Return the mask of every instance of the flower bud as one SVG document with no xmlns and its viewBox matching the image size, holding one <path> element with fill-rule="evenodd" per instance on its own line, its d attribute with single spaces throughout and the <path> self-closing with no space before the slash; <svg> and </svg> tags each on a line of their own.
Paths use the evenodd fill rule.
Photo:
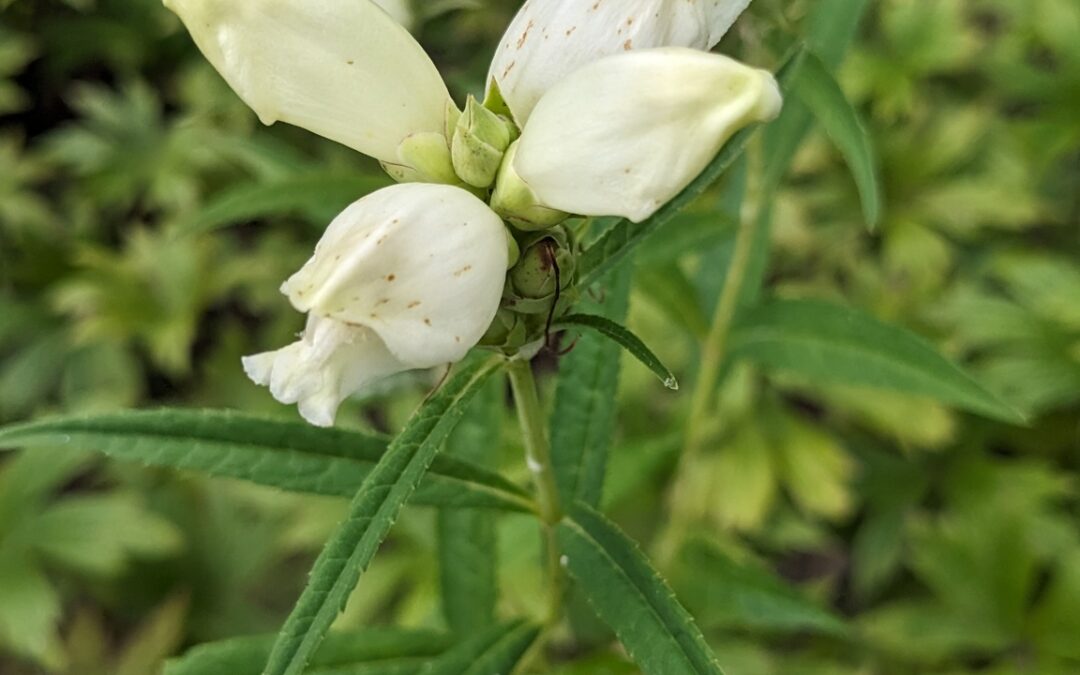
<svg viewBox="0 0 1080 675">
<path fill-rule="evenodd" d="M 523 298 L 532 299 L 540 299 L 552 297 L 556 291 L 567 287 L 573 279 L 575 268 L 573 252 L 565 242 L 564 232 L 554 230 L 551 235 L 540 238 L 526 248 L 517 264 L 511 270 L 509 276 L 514 292 Z"/>
<path fill-rule="evenodd" d="M 411 183 L 384 188 L 352 204 L 331 223 L 308 263 L 281 287 L 295 308 L 309 314 L 309 325 L 301 340 L 283 349 L 245 359 L 246 372 L 258 383 L 269 385 L 274 396 L 283 402 L 300 404 L 300 411 L 312 424 L 329 425 L 340 402 L 351 393 L 397 371 L 430 367 L 459 360 L 486 333 L 500 304 L 507 264 L 506 228 L 497 215 L 472 194 L 452 186 Z"/>
<path fill-rule="evenodd" d="M 733 134 L 749 124 L 770 120 L 778 114 L 782 103 L 779 88 L 772 75 L 720 55 L 679 48 L 631 51 L 604 58 L 584 67 L 550 90 L 536 107 L 517 144 L 512 174 L 530 188 L 530 198 L 549 207 L 587 216 L 623 216 L 638 223 L 648 217 L 696 178 Z"/>
<path fill-rule="evenodd" d="M 412 134 L 443 131 L 448 92 L 435 66 L 414 38 L 385 11 L 370 0 L 165 0 L 166 6 L 179 15 L 200 50 L 236 92 L 267 125 L 279 120 L 305 128 L 384 162 L 397 163 L 399 145 Z"/>
<path fill-rule="evenodd" d="M 453 167 L 459 177 L 468 184 L 478 188 L 488 188 L 494 181 L 504 154 L 512 139 L 512 124 L 486 108 L 470 95 L 465 110 L 458 119 L 452 142 Z"/>
<path fill-rule="evenodd" d="M 672 46 L 707 50 L 716 45 L 751 0 L 611 0 L 604 2 L 588 2 L 584 0 L 531 0 L 523 5 L 503 36 L 491 65 L 487 81 L 497 83 L 518 124 L 524 127 L 537 103 L 549 89 L 580 68 L 600 58 L 630 50 Z"/>
<path fill-rule="evenodd" d="M 494 190 L 491 197 L 491 208 L 517 228 L 524 231 L 530 231 L 546 229 L 561 222 L 567 218 L 568 214 L 541 204 L 535 192 L 518 174 L 514 167 L 514 160 L 518 145 L 517 140 L 510 145 L 505 154 L 496 179 Z"/>
</svg>

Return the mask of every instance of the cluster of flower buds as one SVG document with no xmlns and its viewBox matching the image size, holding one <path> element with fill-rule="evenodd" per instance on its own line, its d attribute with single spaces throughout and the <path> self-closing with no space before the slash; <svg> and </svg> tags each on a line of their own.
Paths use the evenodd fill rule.
<svg viewBox="0 0 1080 675">
<path fill-rule="evenodd" d="M 570 224 L 589 216 L 620 216 L 640 222 L 684 189 L 738 129 L 776 116 L 781 98 L 772 74 L 710 52 L 750 0 L 527 0 L 509 27 L 492 62 L 484 100 L 468 96 L 463 111 L 456 106 L 432 61 L 390 12 L 403 17 L 401 0 L 164 0 L 182 19 L 205 56 L 264 122 L 288 121 L 375 158 L 400 185 L 380 190 L 354 203 L 331 223 L 310 261 L 281 288 L 295 308 L 308 314 L 308 327 L 294 345 L 244 359 L 247 373 L 282 402 L 295 403 L 309 422 L 329 426 L 342 400 L 395 372 L 457 361 L 478 344 L 515 356 L 534 348 L 550 324 L 573 304 L 577 246 Z"/>
</svg>

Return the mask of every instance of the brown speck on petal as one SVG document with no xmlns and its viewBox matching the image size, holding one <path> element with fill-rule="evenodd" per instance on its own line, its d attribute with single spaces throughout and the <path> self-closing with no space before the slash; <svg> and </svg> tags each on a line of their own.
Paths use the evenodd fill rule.
<svg viewBox="0 0 1080 675">
<path fill-rule="evenodd" d="M 396 280 L 396 275 L 392 273 L 386 276 L 386 281 L 388 282 L 392 282 Z"/>
</svg>

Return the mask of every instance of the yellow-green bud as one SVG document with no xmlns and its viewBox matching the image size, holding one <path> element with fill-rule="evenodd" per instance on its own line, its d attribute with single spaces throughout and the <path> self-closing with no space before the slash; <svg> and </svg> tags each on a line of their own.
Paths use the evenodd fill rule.
<svg viewBox="0 0 1080 675">
<path fill-rule="evenodd" d="M 494 181 L 504 154 L 512 139 L 511 127 L 512 123 L 484 107 L 471 95 L 467 101 L 465 110 L 458 119 L 452 139 L 451 150 L 454 168 L 461 179 L 474 187 L 488 188 Z"/>
<path fill-rule="evenodd" d="M 501 216 L 519 229 L 526 231 L 542 230 L 553 226 L 565 220 L 568 214 L 540 204 L 532 188 L 519 177 L 512 164 L 519 144 L 515 140 L 509 147 L 505 153 L 496 179 L 494 191 L 491 198 L 491 207 Z"/>
<path fill-rule="evenodd" d="M 415 182 L 459 185 L 460 181 L 454 170 L 450 149 L 445 136 L 437 132 L 421 132 L 409 136 L 402 141 L 397 150 L 399 163 L 383 162 L 382 166 L 387 173 L 398 182 Z"/>
</svg>

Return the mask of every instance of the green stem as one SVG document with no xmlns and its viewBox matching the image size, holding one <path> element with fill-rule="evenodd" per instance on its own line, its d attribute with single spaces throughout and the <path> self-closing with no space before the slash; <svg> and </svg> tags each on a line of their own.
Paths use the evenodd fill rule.
<svg viewBox="0 0 1080 675">
<path fill-rule="evenodd" d="M 681 454 L 669 500 L 670 514 L 668 525 L 658 538 L 657 556 L 663 565 L 671 562 L 697 514 L 680 505 L 675 496 L 691 471 L 695 470 L 696 461 L 707 441 L 710 417 L 715 405 L 715 396 L 727 352 L 728 340 L 733 322 L 738 309 L 760 221 L 757 216 L 743 217 L 737 233 L 733 255 L 709 331 L 702 346 L 699 374 L 692 397 Z"/>
<path fill-rule="evenodd" d="M 556 623 L 561 616 L 565 582 L 554 527 L 564 516 L 554 472 L 544 418 L 530 364 L 522 359 L 509 362 L 508 372 L 522 432 L 528 465 L 536 487 L 539 513 L 544 528 L 548 582 L 548 608 L 547 621 L 550 626 Z"/>
</svg>

